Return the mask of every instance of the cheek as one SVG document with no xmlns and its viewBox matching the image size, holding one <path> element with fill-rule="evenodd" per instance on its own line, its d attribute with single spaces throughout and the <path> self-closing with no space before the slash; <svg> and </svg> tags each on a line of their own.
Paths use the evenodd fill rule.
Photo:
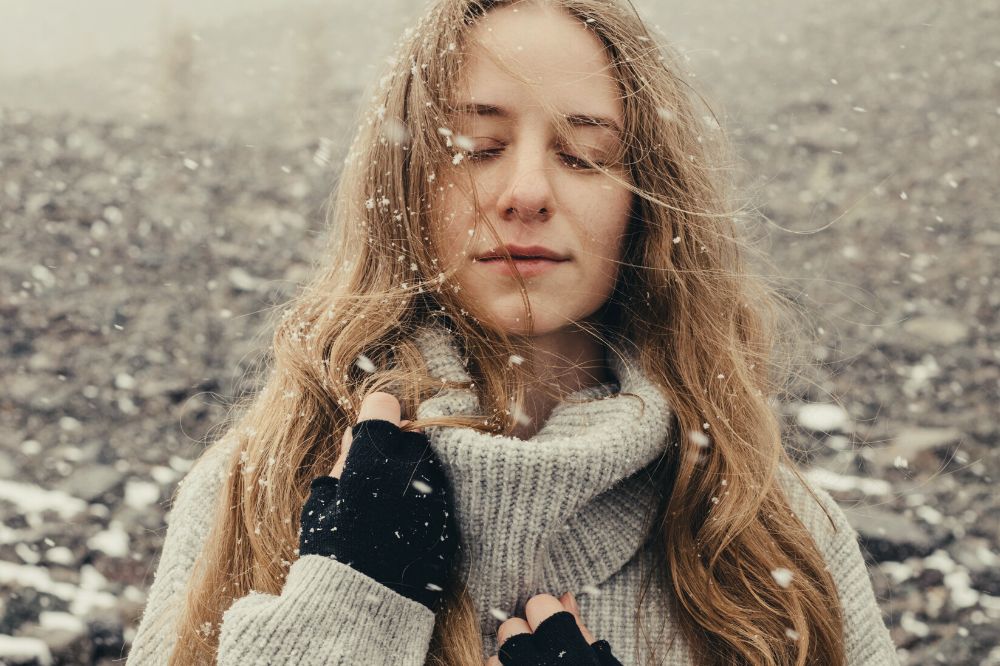
<svg viewBox="0 0 1000 666">
<path fill-rule="evenodd" d="M 624 235 L 627 230 L 632 198 L 631 192 L 616 187 L 613 191 L 606 191 L 606 196 L 592 202 L 591 214 L 582 216 L 582 219 L 593 221 L 585 235 L 588 253 L 596 260 L 607 261 L 616 261 L 620 260 L 624 245 Z"/>
<path fill-rule="evenodd" d="M 446 189 L 438 193 L 431 217 L 431 231 L 435 247 L 439 249 L 440 254 L 439 259 L 449 265 L 461 258 L 461 252 L 468 244 L 471 238 L 468 231 L 473 228 L 473 210 L 470 201 L 455 187 L 442 186 Z"/>
</svg>

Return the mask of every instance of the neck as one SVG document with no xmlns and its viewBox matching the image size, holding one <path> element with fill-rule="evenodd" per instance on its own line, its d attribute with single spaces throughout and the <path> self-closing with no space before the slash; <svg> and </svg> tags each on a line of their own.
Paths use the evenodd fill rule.
<svg viewBox="0 0 1000 666">
<path fill-rule="evenodd" d="M 553 409 L 564 397 L 581 389 L 615 381 L 615 377 L 607 362 L 603 343 L 589 331 L 577 329 L 561 329 L 540 335 L 528 337 L 514 336 L 527 350 L 522 368 L 528 376 L 525 410 L 526 421 L 516 429 L 515 436 L 525 440 L 532 437 L 546 420 Z"/>
</svg>

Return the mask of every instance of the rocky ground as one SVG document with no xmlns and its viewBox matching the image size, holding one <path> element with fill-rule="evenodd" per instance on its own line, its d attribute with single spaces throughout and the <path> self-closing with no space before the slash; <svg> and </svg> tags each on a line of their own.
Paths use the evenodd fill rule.
<svg viewBox="0 0 1000 666">
<path fill-rule="evenodd" d="M 1000 500 L 997 495 L 1000 367 L 998 182 L 1000 106 L 1000 7 L 995 0 L 948 5 L 887 0 L 858 7 L 831 6 L 798 17 L 793 31 L 717 31 L 718 48 L 691 54 L 692 82 L 713 101 L 738 150 L 737 180 L 758 211 L 746 221 L 783 274 L 782 288 L 807 310 L 815 332 L 815 370 L 807 372 L 787 400 L 788 442 L 812 478 L 841 501 L 862 537 L 880 604 L 904 664 L 1000 665 Z M 254 363 L 268 343 L 268 313 L 293 294 L 323 244 L 322 202 L 332 182 L 358 91 L 341 90 L 330 131 L 300 137 L 198 131 L 187 125 L 85 117 L 82 113 L 8 107 L 0 111 L 0 349 L 0 663 L 106 664 L 125 657 L 155 568 L 171 493 L 235 398 L 254 388 Z M 715 28 L 688 18 L 691 33 Z"/>
</svg>

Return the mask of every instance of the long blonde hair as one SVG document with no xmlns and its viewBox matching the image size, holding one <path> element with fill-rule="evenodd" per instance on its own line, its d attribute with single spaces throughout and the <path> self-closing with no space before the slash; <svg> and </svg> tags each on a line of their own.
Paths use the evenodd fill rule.
<svg viewBox="0 0 1000 666">
<path fill-rule="evenodd" d="M 748 270 L 750 244 L 741 239 L 741 210 L 732 210 L 723 130 L 701 116 L 677 54 L 647 29 L 630 4 L 605 0 L 552 0 L 602 41 L 624 104 L 626 182 L 634 194 L 629 237 L 613 295 L 600 312 L 594 334 L 625 341 L 636 350 L 641 367 L 660 384 L 674 411 L 676 440 L 666 450 L 660 469 L 662 505 L 655 507 L 654 566 L 641 591 L 664 598 L 700 664 L 843 664 L 842 618 L 835 585 L 809 532 L 792 512 L 777 480 L 777 466 L 790 463 L 773 403 L 799 360 L 791 351 L 794 308 L 765 278 Z M 312 478 L 329 472 L 338 456 L 342 432 L 356 422 L 361 401 L 372 390 L 389 390 L 400 400 L 404 418 L 414 418 L 417 405 L 442 387 L 428 373 L 410 336 L 433 319 L 449 327 L 463 346 L 484 415 L 412 422 L 407 428 L 454 424 L 509 435 L 525 396 L 524 375 L 508 359 L 520 350 L 516 340 L 482 326 L 465 308 L 451 272 L 439 264 L 427 223 L 434 215 L 434 196 L 457 149 L 439 127 L 446 126 L 469 29 L 482 15 L 509 0 L 433 0 L 425 14 L 398 44 L 398 56 L 375 86 L 330 205 L 330 243 L 321 266 L 276 323 L 264 388 L 234 409 L 223 441 L 235 439 L 220 500 L 180 610 L 171 665 L 214 664 L 222 613 L 250 590 L 278 594 L 297 555 L 298 516 Z M 437 617 L 428 663 L 462 666 L 482 663 L 482 640 L 475 605 L 457 580 Z M 779 566 L 794 573 L 790 587 L 779 586 L 770 573 Z M 691 432 L 710 436 L 709 447 L 695 445 Z M 651 665 L 662 647 L 646 640 Z M 644 619 L 636 612 L 637 642 Z M 722 490 L 727 501 L 711 503 Z"/>
</svg>

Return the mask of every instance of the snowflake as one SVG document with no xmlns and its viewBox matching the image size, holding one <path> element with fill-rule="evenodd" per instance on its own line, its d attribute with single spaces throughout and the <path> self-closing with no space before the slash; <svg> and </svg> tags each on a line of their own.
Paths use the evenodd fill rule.
<svg viewBox="0 0 1000 666">
<path fill-rule="evenodd" d="M 792 580 L 793 574 L 789 569 L 783 567 L 779 567 L 772 570 L 771 574 L 775 581 L 783 588 L 787 588 Z"/>
</svg>

